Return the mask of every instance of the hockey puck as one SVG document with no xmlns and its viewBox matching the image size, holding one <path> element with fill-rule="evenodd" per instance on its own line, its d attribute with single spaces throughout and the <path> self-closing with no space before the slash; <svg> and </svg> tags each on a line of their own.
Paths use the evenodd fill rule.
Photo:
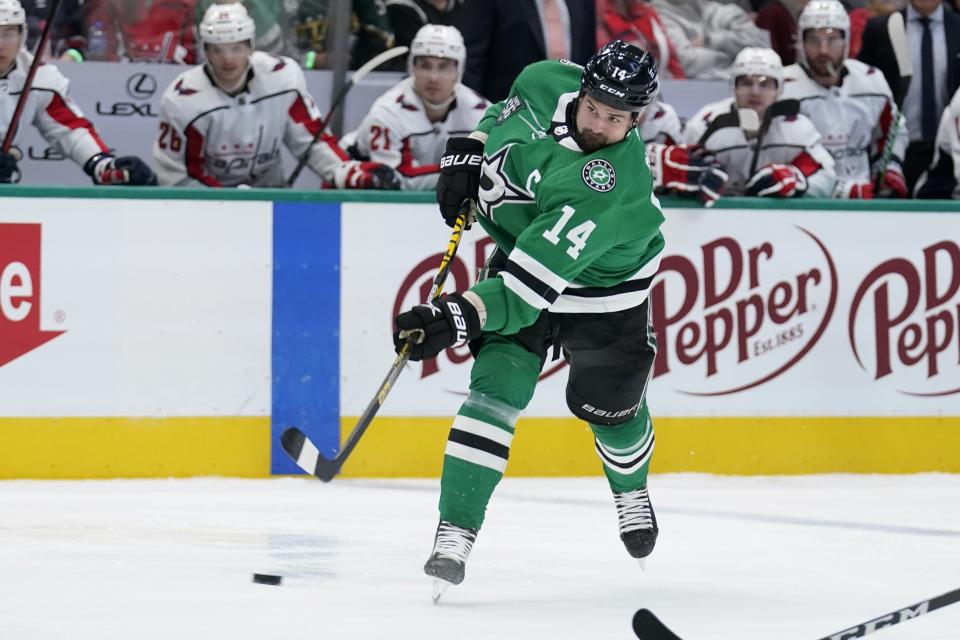
<svg viewBox="0 0 960 640">
<path fill-rule="evenodd" d="M 281 585 L 282 581 L 282 577 L 278 575 L 254 573 L 253 576 L 253 582 L 258 584 L 275 585 Z"/>
</svg>

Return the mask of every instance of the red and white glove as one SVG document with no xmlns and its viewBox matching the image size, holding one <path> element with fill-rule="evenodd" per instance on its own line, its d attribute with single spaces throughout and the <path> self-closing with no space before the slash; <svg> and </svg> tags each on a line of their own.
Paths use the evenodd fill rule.
<svg viewBox="0 0 960 640">
<path fill-rule="evenodd" d="M 869 183 L 850 181 L 839 179 L 834 189 L 833 197 L 839 199 L 874 199 L 873 186 Z"/>
<path fill-rule="evenodd" d="M 885 172 L 878 192 L 876 197 L 883 198 L 909 198 L 909 193 L 902 170 L 895 162 L 889 163 Z"/>
<path fill-rule="evenodd" d="M 336 188 L 361 189 L 397 190 L 403 186 L 399 173 L 391 167 L 375 162 L 353 162 L 345 163 L 341 169 L 336 172 L 335 183 Z"/>
<path fill-rule="evenodd" d="M 806 178 L 798 168 L 790 164 L 768 164 L 755 173 L 746 184 L 745 195 L 750 196 L 787 198 L 803 194 L 807 189 L 807 183 Z"/>
<path fill-rule="evenodd" d="M 661 188 L 677 192 L 693 193 L 698 190 L 697 181 L 700 173 L 706 169 L 706 160 L 712 160 L 712 156 L 704 153 L 701 147 L 682 145 L 668 145 L 657 143 L 652 143 L 646 147 L 647 160 L 653 175 L 654 189 Z"/>
<path fill-rule="evenodd" d="M 654 190 L 667 192 L 695 194 L 699 201 L 707 207 L 711 205 L 722 196 L 728 177 L 715 160 L 714 156 L 699 146 L 677 145 L 667 145 L 655 143 L 646 147 L 647 158 L 653 177 Z"/>
</svg>

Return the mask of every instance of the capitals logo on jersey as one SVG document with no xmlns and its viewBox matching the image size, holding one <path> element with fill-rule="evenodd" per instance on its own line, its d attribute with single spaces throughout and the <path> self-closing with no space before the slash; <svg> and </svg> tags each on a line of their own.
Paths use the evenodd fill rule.
<svg viewBox="0 0 960 640">
<path fill-rule="evenodd" d="M 613 166 L 605 160 L 601 159 L 594 159 L 587 163 L 582 170 L 582 176 L 585 183 L 591 188 L 600 192 L 607 192 L 614 188 L 616 181 L 615 172 Z"/>
</svg>

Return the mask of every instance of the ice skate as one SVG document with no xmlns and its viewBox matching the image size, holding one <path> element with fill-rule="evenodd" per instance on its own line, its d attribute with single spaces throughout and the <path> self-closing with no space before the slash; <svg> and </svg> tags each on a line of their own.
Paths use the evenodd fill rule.
<svg viewBox="0 0 960 640">
<path fill-rule="evenodd" d="M 477 531 L 455 525 L 442 519 L 438 525 L 432 554 L 424 566 L 424 572 L 434 578 L 433 601 L 437 602 L 450 585 L 458 585 L 463 581 L 465 574 L 465 564 L 476 538 Z"/>
<path fill-rule="evenodd" d="M 618 513 L 620 536 L 629 554 L 633 557 L 641 560 L 641 568 L 645 565 L 644 559 L 652 553 L 658 533 L 658 528 L 655 515 L 646 486 L 644 488 L 621 493 L 614 493 L 614 498 Z"/>
</svg>

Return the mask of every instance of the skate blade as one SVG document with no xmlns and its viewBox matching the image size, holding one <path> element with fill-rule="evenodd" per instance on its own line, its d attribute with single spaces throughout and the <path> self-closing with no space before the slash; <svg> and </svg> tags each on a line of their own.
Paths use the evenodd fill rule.
<svg viewBox="0 0 960 640">
<path fill-rule="evenodd" d="M 639 567 L 641 571 L 646 571 L 647 565 L 647 558 L 638 558 L 637 560 Z"/>
<path fill-rule="evenodd" d="M 434 604 L 438 604 L 441 597 L 447 590 L 452 584 L 448 582 L 440 579 L 435 579 L 433 582 L 433 588 L 432 599 Z"/>
</svg>

